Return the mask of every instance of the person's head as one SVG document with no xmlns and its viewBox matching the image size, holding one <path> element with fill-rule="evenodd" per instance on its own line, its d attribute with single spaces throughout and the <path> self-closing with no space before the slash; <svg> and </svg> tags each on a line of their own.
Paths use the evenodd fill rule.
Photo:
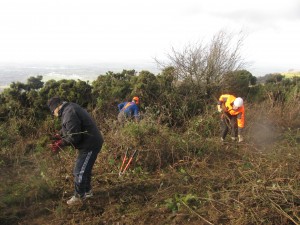
<svg viewBox="0 0 300 225">
<path fill-rule="evenodd" d="M 239 97 L 238 97 L 234 100 L 233 105 L 233 109 L 236 110 L 241 107 L 243 106 L 243 99 Z"/>
<path fill-rule="evenodd" d="M 139 104 L 139 97 L 135 97 L 137 96 L 133 97 L 132 101 L 136 103 L 134 104 Z"/>
<path fill-rule="evenodd" d="M 63 102 L 60 98 L 56 96 L 57 97 L 51 97 L 53 98 L 49 99 L 47 104 L 50 110 L 52 115 L 58 116 L 59 107 L 62 103 Z"/>
</svg>

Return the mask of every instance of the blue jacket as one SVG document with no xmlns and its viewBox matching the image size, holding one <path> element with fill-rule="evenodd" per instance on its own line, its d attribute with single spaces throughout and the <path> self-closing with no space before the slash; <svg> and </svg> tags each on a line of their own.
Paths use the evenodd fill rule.
<svg viewBox="0 0 300 225">
<path fill-rule="evenodd" d="M 136 106 L 135 102 L 125 102 L 118 104 L 119 113 L 120 112 L 125 112 L 123 113 L 127 116 L 125 117 L 131 117 L 133 116 L 137 119 L 139 119 L 139 109 L 137 105 Z"/>
</svg>

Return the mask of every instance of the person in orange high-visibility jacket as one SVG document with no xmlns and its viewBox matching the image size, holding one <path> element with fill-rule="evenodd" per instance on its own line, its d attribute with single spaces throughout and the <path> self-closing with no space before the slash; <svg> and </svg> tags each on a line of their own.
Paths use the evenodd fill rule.
<svg viewBox="0 0 300 225">
<path fill-rule="evenodd" d="M 231 139 L 235 141 L 238 137 L 238 141 L 241 142 L 243 141 L 242 131 L 243 131 L 245 124 L 245 112 L 243 99 L 240 97 L 236 97 L 233 95 L 228 94 L 224 94 L 220 96 L 217 107 L 218 111 L 222 113 L 221 120 L 221 125 L 222 129 L 221 134 L 221 139 L 223 142 L 225 138 L 230 128 L 231 128 Z"/>
</svg>

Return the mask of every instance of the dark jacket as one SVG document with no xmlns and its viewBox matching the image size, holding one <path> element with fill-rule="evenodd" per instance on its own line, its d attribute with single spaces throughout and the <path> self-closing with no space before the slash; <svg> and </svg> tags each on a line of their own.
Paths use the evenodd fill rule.
<svg viewBox="0 0 300 225">
<path fill-rule="evenodd" d="M 78 104 L 69 102 L 64 102 L 59 112 L 59 117 L 61 117 L 62 123 L 61 135 L 63 136 L 63 145 L 73 145 L 77 149 L 84 152 L 87 151 L 99 151 L 103 143 L 103 138 L 95 122 L 86 110 L 79 106 Z"/>
</svg>

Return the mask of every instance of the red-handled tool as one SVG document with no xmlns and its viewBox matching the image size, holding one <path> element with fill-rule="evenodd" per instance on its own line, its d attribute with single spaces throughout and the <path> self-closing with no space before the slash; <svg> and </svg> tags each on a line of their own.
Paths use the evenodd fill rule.
<svg viewBox="0 0 300 225">
<path fill-rule="evenodd" d="M 123 175 L 126 171 L 130 164 L 133 159 L 133 158 L 135 155 L 137 151 L 136 149 L 128 159 L 126 166 L 125 163 L 127 159 L 127 157 L 128 149 L 127 149 L 124 156 L 121 167 L 120 166 L 119 176 Z M 125 164 L 125 168 L 123 170 L 123 168 Z"/>
</svg>

